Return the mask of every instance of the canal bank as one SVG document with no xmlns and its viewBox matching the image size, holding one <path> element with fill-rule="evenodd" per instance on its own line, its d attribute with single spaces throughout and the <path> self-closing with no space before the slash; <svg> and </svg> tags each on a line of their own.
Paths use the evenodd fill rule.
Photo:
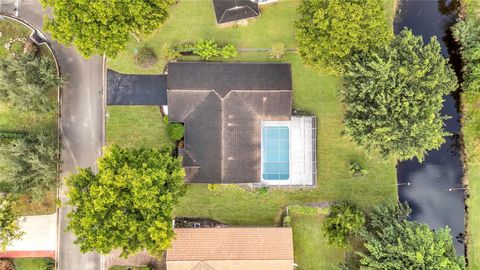
<svg viewBox="0 0 480 270">
<path fill-rule="evenodd" d="M 435 230 L 446 226 L 450 228 L 457 254 L 465 256 L 465 203 L 464 199 L 465 189 L 463 184 L 464 170 L 462 158 L 463 144 L 461 134 L 460 90 L 445 97 L 442 114 L 449 117 L 445 122 L 445 130 L 452 135 L 445 137 L 445 143 L 437 150 L 429 151 L 422 164 L 415 159 L 408 161 L 399 162 L 397 167 L 398 193 L 400 201 L 407 201 L 412 209 L 411 219 L 419 222 L 426 223 Z M 396 17 L 394 23 L 395 34 L 399 32 L 406 27 L 412 30 L 414 34 L 422 36 L 425 42 L 429 41 L 432 36 L 436 36 L 442 47 L 442 52 L 444 56 L 449 58 L 451 64 L 461 77 L 461 59 L 458 53 L 458 46 L 453 39 L 450 28 L 456 21 L 458 6 L 458 2 L 454 0 L 448 1 L 433 1 L 401 0 L 398 4 Z"/>
</svg>

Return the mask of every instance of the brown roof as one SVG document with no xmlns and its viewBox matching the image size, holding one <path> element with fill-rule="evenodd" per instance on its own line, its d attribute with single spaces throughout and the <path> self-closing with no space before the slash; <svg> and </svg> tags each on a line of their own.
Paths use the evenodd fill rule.
<svg viewBox="0 0 480 270">
<path fill-rule="evenodd" d="M 175 229 L 176 236 L 171 248 L 167 250 L 166 261 L 195 261 L 218 260 L 293 260 L 293 247 L 292 232 L 291 228 L 198 228 L 194 229 L 182 228 Z"/>
<path fill-rule="evenodd" d="M 200 183 L 249 183 L 259 181 L 261 168 L 260 164 L 261 158 L 260 150 L 261 136 L 260 125 L 263 120 L 290 120 L 292 104 L 292 87 L 290 65 L 279 63 L 222 63 L 202 62 L 196 63 L 180 62 L 169 64 L 169 72 L 167 80 L 167 89 L 169 112 L 169 120 L 173 122 L 181 122 L 185 124 L 185 144 L 183 154 L 183 162 L 186 172 L 186 181 Z"/>
</svg>

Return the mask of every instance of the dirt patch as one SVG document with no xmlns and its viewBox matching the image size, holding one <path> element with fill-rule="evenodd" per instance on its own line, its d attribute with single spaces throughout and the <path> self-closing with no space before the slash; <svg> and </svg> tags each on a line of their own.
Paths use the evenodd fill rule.
<svg viewBox="0 0 480 270">
<path fill-rule="evenodd" d="M 0 270 L 15 270 L 13 263 L 10 260 L 6 259 L 0 259 Z"/>
</svg>

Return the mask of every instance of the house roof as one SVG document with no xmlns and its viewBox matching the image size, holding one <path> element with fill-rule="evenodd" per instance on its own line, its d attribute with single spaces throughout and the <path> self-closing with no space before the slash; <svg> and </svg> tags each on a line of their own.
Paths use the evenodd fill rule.
<svg viewBox="0 0 480 270">
<path fill-rule="evenodd" d="M 293 247 L 292 232 L 291 228 L 204 228 L 190 229 L 179 228 L 175 230 L 176 236 L 172 243 L 172 247 L 166 251 L 167 270 L 187 270 L 199 269 L 226 270 L 230 269 L 269 270 L 289 270 L 293 269 Z"/>
<path fill-rule="evenodd" d="M 259 181 L 261 168 L 260 163 L 261 158 L 260 147 L 261 137 L 260 125 L 262 120 L 290 120 L 292 101 L 291 91 L 292 85 L 289 64 L 269 63 L 214 63 L 200 62 L 196 63 L 181 62 L 169 64 L 169 71 L 167 83 L 167 89 L 170 121 L 185 123 L 183 162 L 186 172 L 186 181 L 202 183 L 249 183 Z"/>
<path fill-rule="evenodd" d="M 260 15 L 258 4 L 250 0 L 213 0 L 213 2 L 217 23 L 220 24 L 240 20 L 258 16 Z"/>
<path fill-rule="evenodd" d="M 166 91 L 167 87 L 167 79 L 165 75 L 143 75 L 123 74 L 112 70 L 107 70 L 107 105 L 167 105 L 167 95 Z"/>
</svg>

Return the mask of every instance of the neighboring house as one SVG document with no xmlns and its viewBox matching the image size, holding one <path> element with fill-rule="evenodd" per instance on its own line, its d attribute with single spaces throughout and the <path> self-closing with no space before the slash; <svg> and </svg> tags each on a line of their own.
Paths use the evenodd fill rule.
<svg viewBox="0 0 480 270">
<path fill-rule="evenodd" d="M 213 4 L 217 23 L 220 24 L 229 23 L 259 16 L 260 15 L 260 11 L 257 3 L 253 1 L 249 0 L 213 0 Z"/>
<path fill-rule="evenodd" d="M 293 270 L 294 266 L 294 261 L 292 232 L 291 228 L 198 228 L 196 229 L 175 229 L 176 236 L 172 243 L 172 247 L 166 251 L 166 270 L 278 270 Z"/>
<path fill-rule="evenodd" d="M 169 117 L 170 121 L 184 123 L 185 127 L 184 146 L 181 152 L 186 173 L 186 181 L 192 183 L 253 183 L 258 182 L 269 185 L 314 185 L 316 172 L 315 157 L 315 119 L 311 117 L 292 117 L 292 91 L 291 68 L 289 64 L 281 63 L 224 63 L 202 62 L 179 62 L 169 64 L 167 80 L 167 94 Z"/>
</svg>

